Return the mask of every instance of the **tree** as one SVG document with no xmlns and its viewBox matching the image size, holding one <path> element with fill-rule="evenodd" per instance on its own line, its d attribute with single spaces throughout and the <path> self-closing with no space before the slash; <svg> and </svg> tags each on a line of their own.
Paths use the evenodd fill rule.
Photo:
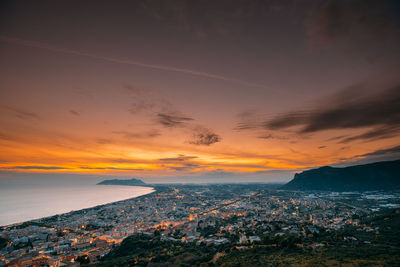
<svg viewBox="0 0 400 267">
<path fill-rule="evenodd" d="M 89 259 L 88 255 L 80 255 L 82 256 L 78 256 L 75 260 L 75 261 L 80 263 L 81 264 L 88 264 L 90 263 L 90 259 Z"/>
</svg>

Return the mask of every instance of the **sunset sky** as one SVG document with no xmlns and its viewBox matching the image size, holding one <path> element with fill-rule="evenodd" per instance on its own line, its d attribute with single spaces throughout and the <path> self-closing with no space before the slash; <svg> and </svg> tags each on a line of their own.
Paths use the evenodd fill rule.
<svg viewBox="0 0 400 267">
<path fill-rule="evenodd" d="M 353 1 L 151 1 L 2 1 L 0 9 L 0 172 L 9 174 L 25 173 L 88 174 L 168 179 L 179 177 L 188 181 L 202 179 L 206 181 L 288 181 L 296 171 L 326 165 L 341 166 L 400 158 L 400 1 L 357 0 Z"/>
</svg>

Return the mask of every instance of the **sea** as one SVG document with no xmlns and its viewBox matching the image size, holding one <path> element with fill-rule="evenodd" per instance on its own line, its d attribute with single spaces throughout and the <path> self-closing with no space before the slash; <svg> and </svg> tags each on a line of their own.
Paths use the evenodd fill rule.
<svg viewBox="0 0 400 267">
<path fill-rule="evenodd" d="M 103 179 L 96 179 L 86 176 L 75 176 L 53 179 L 48 175 L 40 176 L 36 175 L 28 176 L 8 177 L 0 177 L 0 226 L 8 225 L 69 212 L 137 197 L 148 194 L 155 191 L 152 187 L 134 186 L 96 185 Z"/>
</svg>

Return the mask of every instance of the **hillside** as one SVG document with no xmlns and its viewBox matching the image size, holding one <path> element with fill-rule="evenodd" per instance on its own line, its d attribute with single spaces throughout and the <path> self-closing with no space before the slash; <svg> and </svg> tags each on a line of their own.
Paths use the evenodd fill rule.
<svg viewBox="0 0 400 267">
<path fill-rule="evenodd" d="M 334 232 L 324 230 L 320 228 L 318 233 L 310 236 L 288 234 L 283 236 L 272 233 L 265 233 L 262 237 L 261 241 L 253 244 L 239 245 L 235 242 L 228 244 L 216 246 L 197 245 L 193 242 L 182 243 L 162 240 L 160 232 L 156 231 L 154 235 L 135 234 L 128 237 L 118 246 L 114 248 L 95 265 L 99 267 L 128 266 L 255 266 L 296 266 L 300 267 L 311 266 L 399 266 L 400 255 L 399 250 L 400 212 L 396 210 L 388 210 L 381 213 L 362 215 L 359 219 L 364 227 L 379 229 L 379 234 L 375 231 L 360 231 L 360 226 L 348 225 L 341 229 Z M 312 244 L 324 244 L 322 248 L 312 248 Z"/>
<path fill-rule="evenodd" d="M 293 190 L 315 190 L 338 191 L 352 191 L 391 190 L 400 189 L 400 160 L 393 161 L 379 162 L 369 164 L 353 166 L 342 168 L 331 167 L 327 166 L 315 169 L 305 171 L 301 173 L 295 174 L 294 179 L 283 186 L 282 189 Z"/>
</svg>

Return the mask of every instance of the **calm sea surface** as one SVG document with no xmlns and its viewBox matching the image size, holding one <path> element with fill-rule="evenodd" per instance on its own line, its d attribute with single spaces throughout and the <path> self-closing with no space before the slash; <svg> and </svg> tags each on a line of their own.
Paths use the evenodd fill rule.
<svg viewBox="0 0 400 267">
<path fill-rule="evenodd" d="M 140 196 L 153 192 L 154 188 L 137 186 L 122 186 L 98 185 L 92 181 L 83 183 L 78 181 L 67 183 L 42 182 L 38 183 L 24 183 L 23 181 L 9 182 L 0 180 L 0 226 L 26 221 L 82 209 Z"/>
</svg>

